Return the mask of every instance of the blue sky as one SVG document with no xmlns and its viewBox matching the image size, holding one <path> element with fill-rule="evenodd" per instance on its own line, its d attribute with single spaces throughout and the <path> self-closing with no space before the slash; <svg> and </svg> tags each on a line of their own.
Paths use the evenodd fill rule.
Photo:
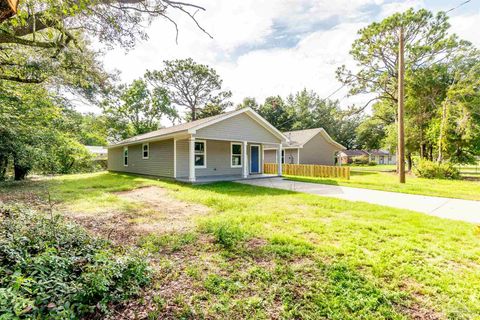
<svg viewBox="0 0 480 320">
<path fill-rule="evenodd" d="M 254 97 L 261 103 L 265 97 L 272 95 L 286 96 L 304 88 L 313 90 L 326 97 L 340 86 L 335 77 L 335 69 L 343 64 L 352 67 L 354 63 L 348 53 L 358 29 L 374 21 L 378 21 L 397 11 L 403 11 L 409 8 L 426 8 L 432 11 L 447 10 L 460 4 L 463 0 L 418 1 L 348 0 L 327 1 L 321 0 L 250 0 L 236 1 L 214 0 L 190 0 L 205 7 L 206 11 L 197 13 L 198 21 L 212 34 L 213 40 L 203 34 L 186 17 L 172 11 L 172 16 L 179 24 L 180 31 L 178 44 L 175 43 L 175 32 L 173 26 L 164 20 L 154 21 L 148 29 L 149 38 L 127 53 L 119 49 L 108 52 L 103 59 L 107 70 L 119 70 L 123 81 L 128 82 L 143 75 L 147 69 L 161 69 L 163 60 L 190 57 L 197 61 L 214 67 L 224 80 L 224 88 L 232 90 L 234 102 L 238 102 L 247 96 Z M 449 14 L 451 18 L 452 31 L 480 46 L 480 37 L 478 31 L 480 24 L 480 0 L 474 0 Z M 331 97 L 341 101 L 342 106 L 361 103 L 369 97 L 348 97 L 346 90 L 341 90 Z M 81 111 L 90 111 L 92 107 L 83 107 Z"/>
</svg>

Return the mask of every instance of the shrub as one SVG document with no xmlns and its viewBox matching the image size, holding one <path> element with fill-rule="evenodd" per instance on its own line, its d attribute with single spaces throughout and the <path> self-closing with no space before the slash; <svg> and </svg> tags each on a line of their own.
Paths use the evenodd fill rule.
<svg viewBox="0 0 480 320">
<path fill-rule="evenodd" d="M 365 165 L 369 163 L 369 157 L 364 155 L 362 156 L 356 156 L 352 158 L 352 163 L 356 165 Z"/>
<path fill-rule="evenodd" d="M 236 225 L 229 222 L 218 221 L 216 222 L 212 222 L 206 223 L 203 227 L 205 232 L 213 234 L 216 243 L 220 244 L 224 248 L 228 250 L 233 250 L 240 241 L 246 240 L 247 236 L 246 232 Z"/>
<path fill-rule="evenodd" d="M 0 207 L 0 314 L 7 318 L 78 318 L 93 313 L 105 313 L 108 305 L 128 298 L 137 293 L 150 279 L 150 272 L 146 262 L 138 256 L 117 253 L 108 242 L 93 238 L 78 226 L 66 222 L 59 216 L 46 217 L 31 210 L 19 207 Z"/>
<path fill-rule="evenodd" d="M 417 163 L 414 169 L 416 175 L 419 177 L 431 179 L 460 179 L 460 173 L 458 169 L 454 167 L 452 163 L 441 163 L 433 162 L 428 160 L 421 159 Z"/>
</svg>

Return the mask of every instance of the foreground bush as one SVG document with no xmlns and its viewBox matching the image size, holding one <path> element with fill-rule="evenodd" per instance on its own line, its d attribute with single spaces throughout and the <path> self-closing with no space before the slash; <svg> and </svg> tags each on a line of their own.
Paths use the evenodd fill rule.
<svg viewBox="0 0 480 320">
<path fill-rule="evenodd" d="M 148 283 L 150 274 L 146 263 L 139 258 L 115 252 L 108 242 L 92 238 L 82 229 L 65 221 L 59 215 L 49 218 L 27 209 L 12 207 L 0 207 L 0 319 L 31 318 L 78 318 L 86 314 L 108 312 L 108 304 L 126 299 L 137 293 L 141 287 Z"/>
<path fill-rule="evenodd" d="M 414 169 L 415 174 L 419 177 L 431 179 L 460 179 L 460 171 L 456 168 L 450 163 L 439 163 L 421 159 L 417 163 Z"/>
</svg>

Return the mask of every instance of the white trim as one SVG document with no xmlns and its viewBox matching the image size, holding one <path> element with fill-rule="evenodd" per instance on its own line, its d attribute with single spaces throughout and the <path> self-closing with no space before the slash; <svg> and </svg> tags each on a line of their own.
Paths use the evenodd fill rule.
<svg viewBox="0 0 480 320">
<path fill-rule="evenodd" d="M 189 137 L 186 130 L 182 130 L 174 133 L 155 137 L 147 138 L 129 142 L 119 144 L 115 144 L 109 145 L 106 147 L 107 149 L 120 147 L 125 146 L 134 145 L 149 142 L 168 140 L 173 138 L 182 139 L 180 138 L 188 139 Z"/>
<path fill-rule="evenodd" d="M 243 144 L 240 142 L 230 142 L 230 168 L 242 168 L 243 166 Z M 241 164 L 239 165 L 234 165 L 232 164 L 233 156 L 233 145 L 240 145 L 241 151 L 240 156 L 241 160 Z"/>
<path fill-rule="evenodd" d="M 128 167 L 129 157 L 129 153 L 128 146 L 124 146 L 123 149 L 122 157 L 123 159 L 123 163 L 124 167 Z M 127 151 L 127 155 L 125 157 L 125 151 Z M 125 164 L 125 159 L 127 159 L 127 164 Z"/>
<path fill-rule="evenodd" d="M 188 151 L 189 165 L 189 174 L 188 178 L 190 182 L 195 182 L 196 178 L 195 165 L 195 137 L 191 136 L 188 141 L 188 145 L 189 153 Z"/>
<path fill-rule="evenodd" d="M 196 137 L 199 139 L 208 140 L 212 140 L 225 141 L 242 143 L 243 140 L 239 139 L 235 139 L 231 138 L 228 139 L 207 137 L 199 136 Z M 269 142 L 253 140 L 250 140 L 247 142 L 251 143 L 260 144 L 264 144 L 269 145 L 276 144 L 279 142 Z"/>
<path fill-rule="evenodd" d="M 261 164 L 260 153 L 261 149 L 259 144 L 251 144 L 250 147 L 250 173 L 261 173 L 261 167 L 260 169 Z M 252 154 L 252 147 L 255 147 L 253 146 L 258 147 L 258 170 L 257 172 L 253 172 L 252 167 L 252 162 L 251 160 L 253 159 Z"/>
<path fill-rule="evenodd" d="M 188 133 L 195 134 L 197 130 L 201 129 L 232 117 L 240 114 L 245 113 L 249 115 L 253 119 L 260 123 L 264 128 L 271 132 L 271 133 L 282 141 L 288 141 L 287 137 L 252 109 L 250 107 L 246 108 L 240 109 L 234 112 L 229 113 L 211 120 L 207 122 L 203 123 L 189 129 L 188 128 Z"/>
<path fill-rule="evenodd" d="M 300 164 L 300 150 L 301 149 L 297 148 L 297 164 Z"/>
<path fill-rule="evenodd" d="M 242 145 L 243 159 L 243 170 L 242 168 L 243 174 L 243 178 L 247 178 L 249 173 L 249 165 L 248 148 L 247 150 L 248 143 L 247 141 L 243 141 Z"/>
<path fill-rule="evenodd" d="M 173 167 L 173 178 L 176 178 L 177 176 L 177 140 L 175 137 L 173 140 L 173 149 L 174 147 L 173 154 L 173 162 L 174 160 Z"/>
<path fill-rule="evenodd" d="M 199 166 L 195 165 L 195 168 L 198 169 L 202 169 L 207 168 L 207 145 L 206 140 L 203 140 L 195 139 L 194 143 L 195 143 L 199 142 L 204 144 L 204 153 L 203 151 L 204 159 L 204 164 L 203 166 Z M 196 154 L 194 147 L 194 159 Z"/>
<path fill-rule="evenodd" d="M 143 142 L 141 151 L 142 153 L 142 159 L 149 159 L 149 153 L 150 155 L 149 148 L 149 143 L 144 143 Z M 144 156 L 145 150 L 144 151 L 144 146 L 147 146 L 147 157 Z"/>
</svg>

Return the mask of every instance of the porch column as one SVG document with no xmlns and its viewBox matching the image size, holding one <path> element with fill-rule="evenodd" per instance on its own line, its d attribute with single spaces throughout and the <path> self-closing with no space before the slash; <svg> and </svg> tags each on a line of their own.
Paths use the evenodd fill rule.
<svg viewBox="0 0 480 320">
<path fill-rule="evenodd" d="M 189 139 L 189 176 L 188 180 L 191 182 L 195 182 L 196 179 L 195 174 L 195 137 L 193 136 L 192 135 Z"/>
<path fill-rule="evenodd" d="M 277 165 L 278 171 L 278 176 L 282 176 L 282 144 L 279 144 L 278 147 L 277 157 L 277 161 L 278 167 Z"/>
<path fill-rule="evenodd" d="M 242 147 L 242 151 L 243 159 L 242 158 L 243 164 L 243 172 L 242 176 L 243 178 L 247 178 L 249 173 L 248 154 L 247 149 L 247 141 L 243 141 Z"/>
</svg>

